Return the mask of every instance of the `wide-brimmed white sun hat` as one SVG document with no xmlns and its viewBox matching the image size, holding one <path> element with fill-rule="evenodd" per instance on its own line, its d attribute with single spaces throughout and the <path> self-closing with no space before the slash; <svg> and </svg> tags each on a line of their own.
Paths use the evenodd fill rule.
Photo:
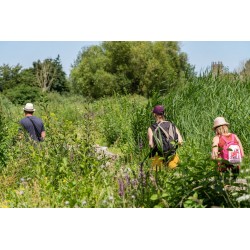
<svg viewBox="0 0 250 250">
<path fill-rule="evenodd" d="M 25 107 L 23 109 L 24 111 L 33 112 L 35 111 L 34 107 L 32 103 L 26 103 Z"/>
<path fill-rule="evenodd" d="M 220 126 L 225 125 L 229 125 L 228 121 L 227 123 L 224 117 L 218 117 L 216 118 L 215 118 L 214 122 L 213 129 L 215 129 Z"/>
</svg>

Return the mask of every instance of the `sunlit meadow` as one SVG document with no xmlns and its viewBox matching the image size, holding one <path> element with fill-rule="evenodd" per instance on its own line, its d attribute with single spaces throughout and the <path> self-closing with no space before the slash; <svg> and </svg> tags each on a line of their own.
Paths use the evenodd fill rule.
<svg viewBox="0 0 250 250">
<path fill-rule="evenodd" d="M 77 96 L 62 96 L 52 93 L 45 97 L 40 102 L 34 103 L 36 110 L 35 115 L 42 118 L 45 124 L 47 136 L 45 141 L 35 146 L 30 143 L 18 139 L 17 132 L 19 126 L 18 122 L 23 116 L 22 106 L 18 106 L 13 104 L 2 95 L 0 102 L 0 171 L 0 207 L 17 208 L 49 207 L 54 208 L 66 207 L 73 208 L 134 208 L 161 207 L 167 208 L 177 207 L 181 208 L 192 207 L 250 207 L 249 186 L 247 182 L 250 178 L 249 159 L 249 152 L 250 88 L 250 82 L 236 77 L 217 77 L 207 76 L 202 77 L 167 94 L 157 92 L 150 100 L 137 95 L 115 96 L 91 102 Z M 149 151 L 147 139 L 147 129 L 153 121 L 151 111 L 154 104 L 162 104 L 166 107 L 167 119 L 173 121 L 182 133 L 184 140 L 184 145 L 177 150 L 181 160 L 179 167 L 173 170 L 167 169 L 160 171 L 155 171 L 151 168 L 150 159 L 146 158 Z M 229 175 L 221 176 L 217 171 L 217 165 L 210 157 L 212 139 L 214 135 L 212 129 L 213 121 L 216 116 L 223 116 L 230 122 L 230 130 L 238 135 L 242 142 L 246 155 L 241 167 L 239 178 L 247 181 L 242 183 L 233 183 Z M 109 154 L 105 154 L 97 150 L 98 146 L 107 147 Z M 234 188 L 226 190 L 226 184 Z"/>
</svg>

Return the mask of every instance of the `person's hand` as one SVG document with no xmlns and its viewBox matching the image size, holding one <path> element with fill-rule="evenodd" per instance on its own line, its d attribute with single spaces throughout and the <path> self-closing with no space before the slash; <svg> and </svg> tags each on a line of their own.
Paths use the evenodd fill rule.
<svg viewBox="0 0 250 250">
<path fill-rule="evenodd" d="M 17 137 L 17 140 L 22 140 L 24 137 L 23 133 L 19 133 Z"/>
</svg>

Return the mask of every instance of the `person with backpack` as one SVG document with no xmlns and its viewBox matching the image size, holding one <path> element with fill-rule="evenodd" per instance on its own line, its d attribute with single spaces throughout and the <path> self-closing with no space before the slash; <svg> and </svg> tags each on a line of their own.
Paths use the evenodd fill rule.
<svg viewBox="0 0 250 250">
<path fill-rule="evenodd" d="M 46 135 L 43 121 L 39 118 L 35 116 L 33 116 L 33 114 L 35 111 L 34 107 L 32 103 L 27 103 L 23 109 L 24 111 L 25 119 L 24 117 L 21 121 L 20 119 L 20 123 L 25 130 L 29 135 L 32 140 L 39 142 L 44 141 Z"/>
<path fill-rule="evenodd" d="M 222 173 L 226 172 L 231 171 L 235 179 L 239 173 L 240 168 L 240 164 L 244 156 L 244 152 L 242 144 L 240 140 L 236 134 L 230 133 L 228 128 L 229 124 L 224 117 L 217 117 L 214 121 L 213 129 L 216 135 L 214 136 L 212 144 L 212 159 L 218 161 L 218 171 Z"/>
<path fill-rule="evenodd" d="M 148 128 L 148 135 L 149 145 L 151 149 L 151 155 L 152 165 L 153 169 L 160 169 L 164 166 L 174 169 L 173 168 L 177 167 L 179 162 L 179 158 L 176 152 L 178 145 L 182 145 L 183 141 L 182 137 L 178 129 L 172 122 L 165 120 L 165 110 L 163 105 L 157 105 L 153 108 L 152 112 L 156 122 Z"/>
</svg>

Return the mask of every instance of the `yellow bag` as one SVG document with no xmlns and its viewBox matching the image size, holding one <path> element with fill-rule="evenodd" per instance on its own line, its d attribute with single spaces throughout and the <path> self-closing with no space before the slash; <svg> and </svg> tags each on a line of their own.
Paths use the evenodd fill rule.
<svg viewBox="0 0 250 250">
<path fill-rule="evenodd" d="M 151 165 L 153 169 L 153 170 L 157 171 L 161 170 L 165 167 L 170 167 L 168 168 L 173 169 L 177 167 L 179 162 L 180 162 L 180 160 L 178 154 L 174 154 L 176 155 L 173 155 L 169 162 L 167 163 L 164 162 L 164 158 L 159 156 L 155 156 L 151 158 Z"/>
<path fill-rule="evenodd" d="M 167 166 L 172 169 L 176 168 L 178 165 L 178 164 L 180 161 L 178 154 L 175 154 L 171 160 L 171 161 L 168 162 Z"/>
</svg>

